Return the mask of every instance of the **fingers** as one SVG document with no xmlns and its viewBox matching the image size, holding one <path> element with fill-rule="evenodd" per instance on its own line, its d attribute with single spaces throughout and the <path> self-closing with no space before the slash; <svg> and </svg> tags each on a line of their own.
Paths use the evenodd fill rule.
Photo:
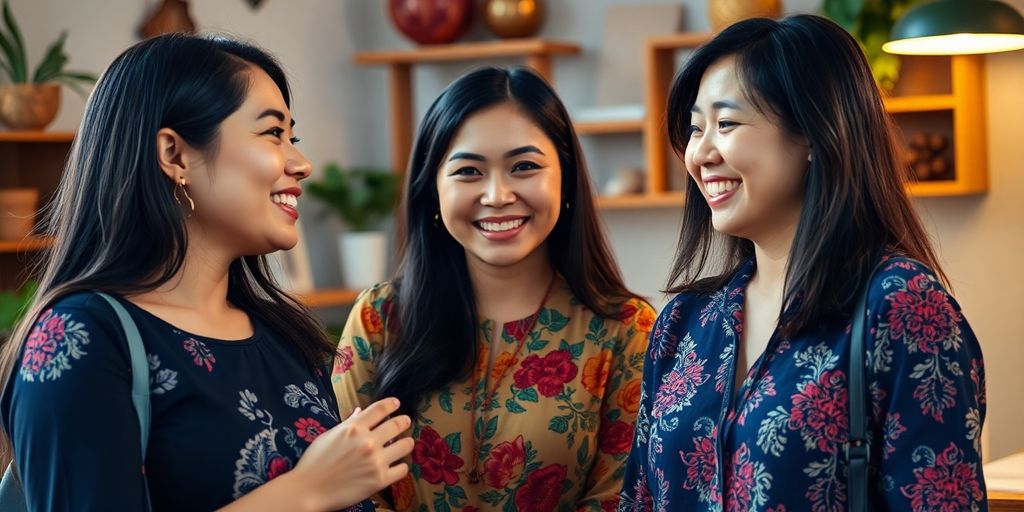
<svg viewBox="0 0 1024 512">
<path fill-rule="evenodd" d="M 387 443 L 410 428 L 412 422 L 408 416 L 402 415 L 386 421 L 373 429 L 371 434 L 375 441 L 380 444 Z"/>
<path fill-rule="evenodd" d="M 396 441 L 385 447 L 382 452 L 382 458 L 390 464 L 398 461 L 409 455 L 413 450 L 415 443 L 413 439 L 408 437 Z"/>
<path fill-rule="evenodd" d="M 398 400 L 394 398 L 385 398 L 372 404 L 358 414 L 351 417 L 351 421 L 355 424 L 366 428 L 372 430 L 394 412 L 398 410 L 400 404 Z"/>
<path fill-rule="evenodd" d="M 409 466 L 405 463 L 401 463 L 387 469 L 384 474 L 385 482 L 387 482 L 385 487 L 389 486 L 399 481 L 407 475 L 409 471 Z"/>
</svg>

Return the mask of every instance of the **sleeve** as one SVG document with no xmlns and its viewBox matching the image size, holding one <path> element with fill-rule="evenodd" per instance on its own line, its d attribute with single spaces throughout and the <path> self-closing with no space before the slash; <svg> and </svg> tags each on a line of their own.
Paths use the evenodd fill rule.
<svg viewBox="0 0 1024 512">
<path fill-rule="evenodd" d="M 643 371 L 642 382 L 639 394 L 639 405 L 630 453 L 625 463 L 618 508 L 618 512 L 649 512 L 654 509 L 651 490 L 648 484 L 647 472 L 651 462 L 648 458 L 650 439 L 650 419 L 653 406 L 653 398 L 658 386 L 657 381 L 659 377 L 659 360 L 667 353 L 663 349 L 671 344 L 668 334 L 680 299 L 677 297 L 665 306 L 650 333 L 646 355 L 643 360 Z"/>
<path fill-rule="evenodd" d="M 618 505 L 620 492 L 634 435 L 634 430 L 640 405 L 644 357 L 647 350 L 649 336 L 656 315 L 653 309 L 645 301 L 633 300 L 624 305 L 623 324 L 611 354 L 610 371 L 602 400 L 600 428 L 598 434 L 598 448 L 595 459 L 587 479 L 584 497 L 576 504 L 577 511 L 590 511 L 597 512 L 615 510 Z"/>
<path fill-rule="evenodd" d="M 870 362 L 874 438 L 883 440 L 872 449 L 873 465 L 877 467 L 880 487 L 874 489 L 887 510 L 988 510 L 981 460 L 980 435 L 986 409 L 983 359 L 978 341 L 956 302 L 943 287 L 932 272 L 919 263 L 899 258 L 886 265 L 873 287 L 869 310 L 874 347 Z"/>
<path fill-rule="evenodd" d="M 386 285 L 378 285 L 362 292 L 353 305 L 339 341 L 337 353 L 331 375 L 331 381 L 337 400 L 340 418 L 344 419 L 350 416 L 357 407 L 365 408 L 373 402 L 375 362 L 385 340 L 388 315 L 390 311 L 390 287 Z M 393 510 L 384 492 L 371 498 L 377 511 Z"/>
<path fill-rule="evenodd" d="M 140 447 L 140 428 L 131 398 L 131 381 L 128 351 L 122 330 L 109 306 L 91 298 L 74 307 L 57 305 L 41 314 L 24 343 L 20 359 L 10 379 L 10 399 L 5 409 L 5 421 L 13 446 L 17 469 L 24 489 L 29 510 L 74 511 L 139 510 L 144 508 L 144 471 Z"/>
</svg>

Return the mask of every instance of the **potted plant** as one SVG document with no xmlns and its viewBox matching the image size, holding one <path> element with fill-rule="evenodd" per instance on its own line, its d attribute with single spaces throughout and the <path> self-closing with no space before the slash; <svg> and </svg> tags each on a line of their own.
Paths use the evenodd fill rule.
<svg viewBox="0 0 1024 512">
<path fill-rule="evenodd" d="M 887 42 L 894 24 L 907 10 L 918 4 L 922 0 L 824 0 L 823 7 L 825 15 L 846 29 L 862 46 L 874 77 L 881 90 L 885 92 L 891 91 L 899 77 L 901 65 L 899 57 L 882 51 L 882 45 Z"/>
<path fill-rule="evenodd" d="M 25 311 L 35 294 L 37 286 L 34 281 L 30 281 L 23 286 L 20 291 L 0 291 L 0 345 L 7 340 L 21 316 Z"/>
<path fill-rule="evenodd" d="M 63 48 L 67 35 L 66 30 L 49 46 L 38 66 L 33 70 L 29 71 L 23 38 L 6 0 L 4 0 L 2 9 L 3 25 L 0 29 L 0 68 L 11 84 L 0 86 L 0 120 L 10 128 L 16 130 L 40 130 L 50 123 L 56 115 L 60 102 L 60 84 L 67 85 L 83 96 L 87 95 L 79 83 L 93 83 L 97 78 L 89 73 L 69 71 L 64 69 L 69 58 Z"/>
<path fill-rule="evenodd" d="M 346 286 L 350 288 L 364 288 L 384 280 L 387 251 L 387 234 L 379 229 L 379 223 L 392 212 L 397 198 L 398 176 L 390 170 L 366 167 L 344 170 L 334 162 L 325 165 L 320 180 L 306 185 L 306 190 L 335 212 L 348 229 L 340 236 L 339 247 L 342 263 L 342 275 Z"/>
</svg>

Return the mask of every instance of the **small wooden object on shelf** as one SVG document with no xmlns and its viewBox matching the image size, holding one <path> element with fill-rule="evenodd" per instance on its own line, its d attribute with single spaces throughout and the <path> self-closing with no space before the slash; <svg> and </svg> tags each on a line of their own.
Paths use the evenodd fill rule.
<svg viewBox="0 0 1024 512">
<path fill-rule="evenodd" d="M 360 291 L 358 290 L 336 289 L 325 289 L 298 295 L 298 299 L 304 303 L 307 307 L 314 308 L 318 308 L 336 306 L 346 306 L 354 303 Z"/>
<path fill-rule="evenodd" d="M 405 172 L 412 143 L 414 123 L 413 114 L 414 110 L 413 99 L 412 66 L 425 63 L 482 60 L 498 58 L 524 57 L 527 65 L 547 80 L 552 81 L 552 58 L 557 55 L 575 55 L 581 51 L 577 44 L 535 38 L 485 42 L 461 43 L 429 46 L 400 50 L 359 52 L 355 56 L 355 63 L 363 65 L 388 65 L 389 82 L 391 158 L 392 167 L 399 172 Z"/>
</svg>

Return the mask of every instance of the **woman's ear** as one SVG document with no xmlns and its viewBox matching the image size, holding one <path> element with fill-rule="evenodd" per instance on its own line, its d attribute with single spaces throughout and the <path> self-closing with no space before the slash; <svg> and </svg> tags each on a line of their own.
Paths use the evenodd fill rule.
<svg viewBox="0 0 1024 512">
<path fill-rule="evenodd" d="M 157 132 L 156 139 L 157 161 L 163 173 L 176 184 L 180 182 L 182 178 L 187 178 L 196 159 L 196 151 L 185 142 L 183 138 L 172 129 L 168 128 L 162 128 Z"/>
</svg>

